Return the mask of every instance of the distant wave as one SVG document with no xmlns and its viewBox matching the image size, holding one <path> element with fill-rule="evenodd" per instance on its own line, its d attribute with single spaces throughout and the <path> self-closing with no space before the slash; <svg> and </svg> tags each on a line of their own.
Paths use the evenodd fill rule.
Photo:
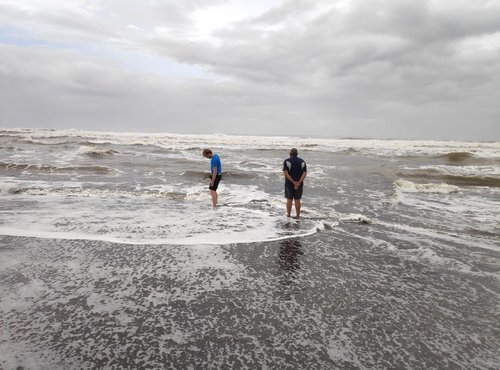
<svg viewBox="0 0 500 370">
<path fill-rule="evenodd" d="M 490 155 L 484 155 L 484 153 L 458 152 L 451 152 L 441 155 L 434 157 L 441 160 L 444 165 L 451 166 L 489 166 L 500 165 L 500 147 L 495 151 L 490 153 Z"/>
<path fill-rule="evenodd" d="M 55 186 L 49 187 L 45 186 L 27 185 L 29 186 L 13 183 L 2 183 L 0 186 L 0 194 L 20 194 L 25 193 L 31 195 L 38 195 L 42 196 L 46 195 L 55 194 L 65 196 L 101 197 L 126 198 L 148 197 L 149 198 L 166 198 L 177 199 L 181 200 L 187 198 L 193 194 L 171 191 L 151 190 L 147 189 L 132 191 L 133 190 L 111 189 L 83 188 L 79 187 L 73 187 Z"/>
<path fill-rule="evenodd" d="M 24 151 L 24 149 L 19 148 L 11 146 L 5 146 L 7 147 L 2 146 L 1 148 L 0 146 L 0 151 L 15 152 L 20 151 Z"/>
<path fill-rule="evenodd" d="M 436 193 L 447 194 L 456 192 L 460 189 L 456 186 L 443 183 L 438 184 L 434 183 L 420 184 L 405 180 L 401 179 L 394 182 L 394 184 L 396 189 L 402 192 L 415 193 Z"/>
<path fill-rule="evenodd" d="M 239 165 L 242 167 L 255 168 L 266 168 L 269 167 L 265 164 L 254 161 L 248 160 L 247 160 L 239 163 Z"/>
<path fill-rule="evenodd" d="M 449 153 L 442 155 L 437 156 L 438 158 L 442 158 L 448 161 L 449 162 L 461 162 L 475 158 L 475 155 L 471 153 L 467 152 L 449 152 Z"/>
<path fill-rule="evenodd" d="M 483 158 L 499 160 L 500 143 L 496 142 L 433 141 L 421 140 L 386 140 L 364 139 L 335 139 L 298 137 L 225 135 L 219 134 L 197 135 L 168 134 L 164 133 L 131 133 L 99 132 L 76 130 L 18 129 L 0 131 L 0 136 L 9 137 L 27 144 L 56 145 L 67 144 L 85 145 L 89 143 L 96 145 L 106 143 L 112 145 L 138 145 L 149 146 L 169 150 L 198 150 L 205 147 L 222 148 L 233 150 L 277 150 L 281 151 L 288 150 L 292 140 L 295 147 L 317 152 L 356 154 L 385 157 L 440 157 L 450 164 L 476 160 Z"/>
<path fill-rule="evenodd" d="M 397 174 L 401 177 L 410 178 L 416 178 L 425 180 L 440 181 L 445 182 L 446 184 L 462 186 L 475 186 L 496 187 L 500 187 L 500 178 L 491 176 L 472 175 L 446 174 L 436 170 L 429 170 L 431 169 L 423 171 L 407 172 L 401 172 Z"/>
<path fill-rule="evenodd" d="M 227 171 L 223 173 L 223 177 L 225 177 L 231 179 L 252 179 L 258 176 L 259 176 L 259 174 L 251 171 L 240 172 L 234 171 Z"/>
<path fill-rule="evenodd" d="M 18 194 L 26 191 L 28 189 L 24 186 L 21 186 L 16 184 L 4 183 L 0 183 L 0 194 Z"/>
<path fill-rule="evenodd" d="M 110 155 L 119 154 L 119 152 L 115 150 L 107 148 L 99 148 L 95 146 L 88 146 L 84 145 L 86 146 L 80 146 L 79 150 L 78 148 L 78 153 L 81 154 L 95 158 L 106 156 Z"/>
<path fill-rule="evenodd" d="M 112 142 L 103 142 L 83 140 L 77 140 L 69 138 L 65 138 L 65 140 L 53 140 L 45 139 L 47 140 L 42 139 L 24 138 L 15 138 L 14 142 L 22 144 L 28 144 L 50 146 L 75 145 L 86 146 L 112 145 Z"/>
<path fill-rule="evenodd" d="M 18 135 L 23 132 L 17 129 L 0 129 L 0 137 L 7 136 Z"/>
<path fill-rule="evenodd" d="M 111 168 L 102 166 L 58 166 L 39 164 L 12 163 L 7 162 L 0 162 L 0 169 L 7 170 L 13 170 L 21 172 L 29 170 L 34 170 L 42 172 L 89 172 L 93 173 L 100 174 L 108 173 L 113 171 Z"/>
<path fill-rule="evenodd" d="M 354 155 L 359 154 L 361 153 L 357 150 L 351 147 L 348 148 L 342 151 L 342 153 L 349 155 Z"/>
<path fill-rule="evenodd" d="M 185 177 L 194 178 L 207 178 L 207 180 L 210 176 L 210 173 L 207 171 L 199 171 L 189 170 L 181 173 L 181 176 Z"/>
<path fill-rule="evenodd" d="M 500 178 L 491 177 L 473 176 L 462 176 L 450 175 L 446 175 L 442 178 L 448 183 L 459 185 L 477 186 L 494 187 L 500 187 Z"/>
</svg>

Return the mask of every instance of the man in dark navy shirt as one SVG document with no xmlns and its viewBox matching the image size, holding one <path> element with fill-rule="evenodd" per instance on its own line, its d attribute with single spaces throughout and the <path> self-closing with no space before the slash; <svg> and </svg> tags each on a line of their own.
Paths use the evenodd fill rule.
<svg viewBox="0 0 500 370">
<path fill-rule="evenodd" d="M 295 202 L 296 218 L 300 219 L 301 203 L 301 199 L 303 191 L 303 182 L 307 172 L 306 162 L 298 157 L 298 152 L 296 148 L 292 148 L 290 151 L 290 158 L 286 159 L 283 164 L 283 171 L 285 178 L 285 196 L 287 199 L 287 217 L 291 216 L 292 203 Z"/>
</svg>

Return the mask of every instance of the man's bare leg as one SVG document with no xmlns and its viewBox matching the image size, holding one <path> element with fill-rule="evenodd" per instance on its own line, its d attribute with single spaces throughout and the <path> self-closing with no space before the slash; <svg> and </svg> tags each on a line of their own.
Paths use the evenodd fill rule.
<svg viewBox="0 0 500 370">
<path fill-rule="evenodd" d="M 292 199 L 287 199 L 287 203 L 286 207 L 287 211 L 287 217 L 291 217 L 292 201 Z"/>
<path fill-rule="evenodd" d="M 300 217 L 301 207 L 301 203 L 300 199 L 295 199 L 295 204 L 296 216 L 298 220 Z"/>
<path fill-rule="evenodd" d="M 217 206 L 218 196 L 217 192 L 212 190 L 211 189 L 211 193 L 213 208 L 215 208 Z"/>
</svg>

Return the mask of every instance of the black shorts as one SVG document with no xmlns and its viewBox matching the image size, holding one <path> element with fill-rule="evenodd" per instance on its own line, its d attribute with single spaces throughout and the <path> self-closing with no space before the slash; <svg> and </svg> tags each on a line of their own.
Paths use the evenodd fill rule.
<svg viewBox="0 0 500 370">
<path fill-rule="evenodd" d="M 295 190 L 293 184 L 291 184 L 285 183 L 285 197 L 288 199 L 301 199 L 303 191 L 303 184 L 301 184 L 299 188 Z"/>
<path fill-rule="evenodd" d="M 217 175 L 215 179 L 214 184 L 213 186 L 209 186 L 209 189 L 215 191 L 217 190 L 220 180 L 221 182 L 222 176 L 223 175 Z"/>
</svg>

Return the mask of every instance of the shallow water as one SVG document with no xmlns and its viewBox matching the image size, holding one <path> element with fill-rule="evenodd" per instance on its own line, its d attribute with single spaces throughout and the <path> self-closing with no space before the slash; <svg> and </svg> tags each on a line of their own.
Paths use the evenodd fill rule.
<svg viewBox="0 0 500 370">
<path fill-rule="evenodd" d="M 259 137 L 107 134 L 75 131 L 0 130 L 0 325 L 0 369 L 18 367 L 52 369 L 93 368 L 349 368 L 432 368 L 495 369 L 500 361 L 500 299 L 499 194 L 499 143 L 430 142 L 280 138 Z M 284 218 L 282 162 L 292 144 L 308 164 L 302 221 Z M 199 154 L 204 147 L 210 147 L 220 154 L 225 174 L 219 190 L 221 207 L 212 211 L 207 186 L 208 161 Z"/>
</svg>

